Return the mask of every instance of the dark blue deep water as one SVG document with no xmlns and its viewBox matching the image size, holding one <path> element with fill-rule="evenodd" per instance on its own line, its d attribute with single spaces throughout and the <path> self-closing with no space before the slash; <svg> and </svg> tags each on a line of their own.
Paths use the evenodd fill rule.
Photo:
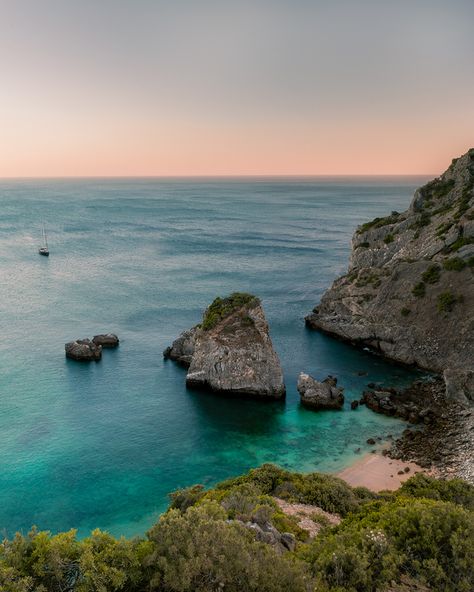
<svg viewBox="0 0 474 592">
<path fill-rule="evenodd" d="M 298 470 L 338 471 L 368 449 L 366 437 L 400 433 L 404 423 L 377 415 L 363 408 L 351 412 L 348 406 L 370 380 L 399 385 L 411 379 L 410 373 L 305 328 L 303 320 L 335 277 L 347 268 L 351 236 L 357 223 L 407 207 L 414 190 L 425 178 L 360 179 L 160 180 L 155 179 L 0 181 L 0 529 L 9 535 L 32 524 L 55 531 L 77 527 L 81 536 L 96 526 L 126 536 L 143 532 L 166 506 L 168 491 L 198 482 L 208 485 L 268 461 Z M 234 291 L 250 291 L 261 297 L 269 320 L 274 343 L 283 363 L 288 393 L 285 404 L 221 398 L 211 394 L 186 391 L 184 369 L 162 359 L 162 350 L 183 330 L 199 322 L 203 308 L 215 297 Z M 335 373 L 346 390 L 345 411 L 314 413 L 300 408 L 295 383 L 300 370 L 321 378 Z M 122 341 L 119 350 L 105 352 L 101 363 L 84 365 L 64 359 L 64 342 L 106 331 L 116 332 Z M 36 254 L 44 219 L 49 236 L 51 255 L 48 260 Z"/>
</svg>

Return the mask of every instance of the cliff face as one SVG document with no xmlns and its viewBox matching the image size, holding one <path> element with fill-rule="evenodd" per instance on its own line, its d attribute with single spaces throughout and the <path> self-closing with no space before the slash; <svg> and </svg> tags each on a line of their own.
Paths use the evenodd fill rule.
<svg viewBox="0 0 474 592">
<path fill-rule="evenodd" d="M 241 294 L 234 294 L 225 299 L 217 298 L 204 314 L 203 323 L 181 334 L 170 347 L 165 350 L 164 356 L 174 360 L 188 367 L 186 382 L 187 386 L 198 388 L 206 388 L 221 393 L 248 395 L 271 399 L 282 398 L 285 394 L 282 369 L 277 355 L 273 348 L 265 315 L 259 300 L 251 295 Z"/>
<path fill-rule="evenodd" d="M 307 325 L 356 344 L 369 346 L 391 359 L 439 372 L 451 368 L 467 369 L 474 367 L 474 148 L 458 159 L 455 159 L 445 173 L 416 191 L 409 209 L 402 213 L 393 212 L 385 218 L 378 218 L 359 227 L 352 238 L 352 252 L 348 273 L 336 280 L 323 297 L 320 303 L 306 319 Z"/>
</svg>

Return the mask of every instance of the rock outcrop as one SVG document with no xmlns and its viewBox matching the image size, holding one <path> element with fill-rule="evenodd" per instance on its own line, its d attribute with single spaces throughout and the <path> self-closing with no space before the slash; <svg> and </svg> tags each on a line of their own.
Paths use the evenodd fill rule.
<svg viewBox="0 0 474 592">
<path fill-rule="evenodd" d="M 314 410 L 329 409 L 342 409 L 344 402 L 343 388 L 337 387 L 337 379 L 329 375 L 323 382 L 319 382 L 309 375 L 301 372 L 298 379 L 297 388 L 299 393 L 301 402 L 304 406 Z"/>
<path fill-rule="evenodd" d="M 455 159 L 445 173 L 416 191 L 409 209 L 403 213 L 393 212 L 384 218 L 378 218 L 359 227 L 353 237 L 351 258 L 348 273 L 334 282 L 332 286 L 324 295 L 320 303 L 306 319 L 307 325 L 358 345 L 367 346 L 393 360 L 438 372 L 454 368 L 470 371 L 474 367 L 474 148 L 458 159 Z M 472 381 L 466 380 L 465 386 L 472 389 Z"/>
<path fill-rule="evenodd" d="M 93 337 L 92 341 L 97 345 L 99 345 L 104 348 L 116 348 L 119 344 L 119 339 L 116 334 L 108 333 L 106 334 L 100 334 Z"/>
<path fill-rule="evenodd" d="M 96 344 L 89 339 L 83 339 L 70 342 L 65 344 L 65 349 L 66 357 L 79 361 L 100 361 L 102 354 L 102 346 Z"/>
<path fill-rule="evenodd" d="M 217 298 L 206 310 L 201 324 L 181 334 L 164 352 L 164 357 L 177 361 L 188 368 L 186 382 L 187 386 L 195 388 L 206 388 L 216 392 L 231 394 L 255 396 L 260 398 L 277 399 L 285 396 L 285 388 L 281 366 L 277 355 L 273 348 L 265 315 L 259 299 L 249 294 L 235 293 L 224 299 Z"/>
</svg>

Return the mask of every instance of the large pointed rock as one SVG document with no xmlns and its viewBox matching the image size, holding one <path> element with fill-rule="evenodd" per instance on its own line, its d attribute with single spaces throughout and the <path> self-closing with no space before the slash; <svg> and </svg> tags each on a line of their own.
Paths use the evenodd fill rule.
<svg viewBox="0 0 474 592">
<path fill-rule="evenodd" d="M 268 324 L 259 299 L 249 294 L 235 293 L 226 298 L 217 298 L 204 313 L 202 324 L 182 333 L 171 346 L 164 351 L 164 356 L 189 367 L 186 382 L 187 386 L 195 388 L 205 388 L 222 393 L 253 396 L 261 398 L 276 399 L 285 396 L 285 388 L 281 366 L 270 337 Z"/>
</svg>

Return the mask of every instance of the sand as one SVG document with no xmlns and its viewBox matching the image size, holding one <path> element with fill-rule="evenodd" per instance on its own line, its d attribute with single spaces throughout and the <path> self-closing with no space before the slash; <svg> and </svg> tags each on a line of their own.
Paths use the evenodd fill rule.
<svg viewBox="0 0 474 592">
<path fill-rule="evenodd" d="M 373 491 L 377 492 L 383 490 L 396 490 L 405 481 L 411 476 L 417 472 L 426 472 L 424 469 L 415 463 L 392 459 L 377 453 L 373 454 L 369 453 L 349 467 L 338 473 L 337 476 L 343 479 L 351 486 L 363 486 Z M 410 468 L 408 472 L 404 472 L 406 468 Z"/>
</svg>

